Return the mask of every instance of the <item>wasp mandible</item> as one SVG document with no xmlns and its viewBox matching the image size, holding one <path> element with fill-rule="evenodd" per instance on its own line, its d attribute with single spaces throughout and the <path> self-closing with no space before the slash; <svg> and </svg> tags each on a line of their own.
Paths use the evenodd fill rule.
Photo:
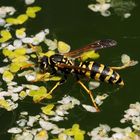
<svg viewBox="0 0 140 140">
<path fill-rule="evenodd" d="M 58 81 L 51 91 L 51 94 L 54 89 L 55 89 L 61 84 L 65 81 L 66 81 L 69 74 L 73 74 L 77 81 L 84 89 L 89 95 L 93 104 L 97 111 L 99 111 L 99 109 L 97 105 L 93 96 L 93 94 L 83 83 L 80 79 L 81 76 L 96 80 L 97 81 L 102 81 L 107 83 L 116 84 L 123 87 L 124 83 L 121 77 L 115 70 L 119 70 L 129 66 L 111 67 L 105 66 L 104 64 L 100 64 L 94 61 L 83 61 L 85 62 L 79 61 L 79 63 L 78 64 L 76 60 L 80 58 L 80 56 L 83 52 L 92 50 L 96 51 L 103 48 L 108 48 L 117 46 L 117 42 L 114 40 L 108 39 L 104 39 L 106 40 L 99 40 L 84 47 L 70 52 L 63 55 L 61 54 L 56 54 L 49 56 L 51 57 L 43 56 L 40 60 L 40 68 L 43 73 L 49 72 L 51 75 L 55 75 L 59 74 L 63 75 L 63 77 L 61 81 Z M 71 59 L 71 58 L 75 58 L 76 59 Z"/>
</svg>

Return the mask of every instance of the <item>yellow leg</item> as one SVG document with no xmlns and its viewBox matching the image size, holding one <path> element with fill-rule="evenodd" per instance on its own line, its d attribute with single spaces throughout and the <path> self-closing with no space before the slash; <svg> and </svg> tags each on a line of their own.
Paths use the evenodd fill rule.
<svg viewBox="0 0 140 140">
<path fill-rule="evenodd" d="M 55 86 L 51 89 L 47 95 L 53 94 L 51 93 L 60 85 L 60 81 L 56 83 Z"/>
<path fill-rule="evenodd" d="M 25 65 L 20 68 L 21 70 L 34 66 L 34 64 L 27 64 Z"/>
<path fill-rule="evenodd" d="M 31 81 L 32 82 L 45 81 L 44 78 L 47 78 L 45 77 L 49 78 L 50 74 L 46 73 L 40 74 L 41 73 L 37 73 L 36 78 L 35 80 Z"/>
<path fill-rule="evenodd" d="M 31 44 L 27 44 L 32 48 L 32 50 L 36 51 L 36 47 L 34 46 L 30 43 Z"/>
<path fill-rule="evenodd" d="M 45 95 L 47 96 L 44 96 L 40 97 L 40 99 L 36 102 L 39 102 L 43 100 L 44 99 L 48 98 L 48 96 L 52 94 L 52 93 L 60 84 L 60 82 L 57 82 L 54 87 L 50 90 L 50 92 Z"/>
<path fill-rule="evenodd" d="M 121 70 L 131 66 L 131 62 L 127 63 L 121 66 L 115 67 L 110 67 L 111 69 L 116 70 Z"/>
<path fill-rule="evenodd" d="M 93 94 L 83 83 L 79 80 L 78 82 L 84 89 L 89 95 L 93 104 L 97 111 L 98 112 L 101 110 L 99 109 L 93 96 Z"/>
</svg>

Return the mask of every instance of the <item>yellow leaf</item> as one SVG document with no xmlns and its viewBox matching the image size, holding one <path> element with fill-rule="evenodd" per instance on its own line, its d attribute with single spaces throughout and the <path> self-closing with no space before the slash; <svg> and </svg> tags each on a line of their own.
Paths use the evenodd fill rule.
<svg viewBox="0 0 140 140">
<path fill-rule="evenodd" d="M 49 57 L 55 54 L 55 52 L 53 51 L 49 51 L 47 52 L 44 54 L 43 53 L 43 57 L 45 54 L 45 56 Z"/>
<path fill-rule="evenodd" d="M 129 134 L 129 138 L 130 137 L 133 139 L 135 139 L 137 136 L 135 132 L 134 130 L 134 132 L 130 132 Z"/>
<path fill-rule="evenodd" d="M 19 22 L 16 18 L 6 18 L 6 21 L 7 23 L 16 25 L 20 23 Z"/>
<path fill-rule="evenodd" d="M 25 55 L 26 53 L 26 49 L 24 48 L 19 48 L 14 51 L 15 55 Z"/>
<path fill-rule="evenodd" d="M 43 81 L 41 80 L 45 81 L 43 80 L 49 78 L 50 74 L 51 73 L 40 74 L 42 73 L 37 73 L 36 76 L 36 81 Z"/>
<path fill-rule="evenodd" d="M 16 25 L 21 24 L 23 24 L 27 19 L 28 21 L 28 16 L 26 14 L 22 14 L 20 15 L 16 18 L 7 18 L 6 21 L 7 23 Z"/>
<path fill-rule="evenodd" d="M 46 98 L 46 97 L 45 93 L 43 96 L 43 94 L 41 95 L 34 95 L 33 97 L 33 101 L 36 103 L 38 103 L 42 100 Z M 49 100 L 51 98 L 50 96 Z"/>
<path fill-rule="evenodd" d="M 96 51 L 90 51 L 86 52 L 85 51 L 82 55 L 81 53 L 80 59 L 81 57 L 82 61 L 84 61 L 90 58 L 91 59 L 95 59 L 99 58 L 100 55 L 97 53 L 94 52 Z"/>
<path fill-rule="evenodd" d="M 75 131 L 79 130 L 79 124 L 75 124 L 72 126 L 72 130 Z"/>
<path fill-rule="evenodd" d="M 12 81 L 14 77 L 12 73 L 8 71 L 4 71 L 3 76 L 3 80 L 8 82 Z"/>
<path fill-rule="evenodd" d="M 23 56 L 26 54 L 26 49 L 24 48 L 19 48 L 13 51 L 7 49 L 3 49 L 3 54 L 9 58 L 14 60 L 11 61 L 13 62 L 20 62 L 27 61 L 27 56 Z"/>
<path fill-rule="evenodd" d="M 43 86 L 41 86 L 39 92 L 41 93 L 45 93 L 46 94 L 47 93 L 47 89 Z"/>
<path fill-rule="evenodd" d="M 39 12 L 41 9 L 41 7 L 37 6 L 33 6 L 35 7 L 30 7 L 32 8 L 34 12 Z"/>
<path fill-rule="evenodd" d="M 50 104 L 46 106 L 41 108 L 42 112 L 47 115 L 54 115 L 55 113 L 55 112 L 51 110 L 54 108 L 54 104 Z"/>
<path fill-rule="evenodd" d="M 19 24 L 23 24 L 24 22 L 28 20 L 28 16 L 26 14 L 22 14 L 18 16 L 17 19 Z"/>
<path fill-rule="evenodd" d="M 12 54 L 12 51 L 7 49 L 3 49 L 2 53 L 6 56 L 8 56 Z"/>
<path fill-rule="evenodd" d="M 48 98 L 46 99 L 50 99 L 53 97 L 51 95 L 47 94 L 47 89 L 46 88 L 42 86 L 42 88 L 41 86 L 39 90 L 30 90 L 29 95 L 29 96 L 33 97 L 33 101 L 36 103 L 41 101 L 42 100 Z"/>
<path fill-rule="evenodd" d="M 70 136 L 74 136 L 74 140 L 84 140 L 84 137 L 85 131 L 81 130 L 80 131 L 79 124 L 73 124 L 72 128 L 65 130 L 64 133 Z"/>
<path fill-rule="evenodd" d="M 14 62 L 12 62 L 9 68 L 9 70 L 13 73 L 15 73 L 21 69 L 19 68 L 25 67 L 23 66 L 27 65 L 29 64 L 26 62 L 21 62 L 19 61 L 24 61 L 19 59 L 18 61 Z M 19 58 L 21 57 L 16 57 Z M 15 57 L 15 59 L 16 59 L 16 58 Z"/>
<path fill-rule="evenodd" d="M 70 45 L 69 45 L 62 41 L 59 41 L 58 44 L 58 51 L 63 54 L 64 53 L 68 53 L 70 50 Z"/>
<path fill-rule="evenodd" d="M 36 14 L 32 11 L 27 11 L 26 14 L 31 18 L 35 18 L 36 16 Z"/>
<path fill-rule="evenodd" d="M 77 133 L 76 135 L 75 133 L 74 140 L 84 140 L 84 135 L 81 133 Z"/>
<path fill-rule="evenodd" d="M 48 134 L 46 130 L 42 130 L 38 132 L 37 135 L 36 134 L 34 139 L 39 140 L 47 140 L 48 138 Z"/>
<path fill-rule="evenodd" d="M 21 91 L 19 94 L 19 95 L 21 98 L 25 98 L 26 96 L 27 95 L 25 91 Z"/>
<path fill-rule="evenodd" d="M 9 110 L 11 109 L 9 104 L 6 100 L 2 99 L 0 99 L 0 107 L 6 109 L 7 111 L 11 111 Z"/>
<path fill-rule="evenodd" d="M 15 56 L 14 52 L 10 50 L 6 49 L 3 49 L 3 54 L 9 58 L 9 59 L 13 59 Z"/>
<path fill-rule="evenodd" d="M 18 53 L 17 57 L 13 58 L 12 61 L 13 62 L 19 63 L 23 62 L 21 63 L 25 62 L 24 65 L 27 64 L 28 64 L 27 61 L 28 60 L 27 56 L 23 55 L 22 55 Z M 21 65 L 23 65 L 22 63 Z M 24 53 L 23 52 L 23 54 L 24 54 Z"/>
<path fill-rule="evenodd" d="M 28 7 L 26 11 L 26 14 L 31 18 L 35 18 L 36 16 L 36 12 L 40 11 L 41 9 L 41 7 Z"/>
<path fill-rule="evenodd" d="M 31 54 L 30 56 L 35 59 L 36 58 L 38 57 L 34 54 Z"/>
<path fill-rule="evenodd" d="M 23 28 L 19 28 L 21 29 L 17 29 L 16 32 L 16 36 L 20 38 L 22 38 L 26 36 L 25 31 L 27 29 Z"/>
<path fill-rule="evenodd" d="M 11 63 L 9 70 L 14 73 L 18 71 L 19 69 L 20 71 L 20 63 Z"/>
<path fill-rule="evenodd" d="M 12 38 L 12 37 L 11 33 L 7 30 L 1 30 L 0 34 L 2 37 L 0 39 L 0 43 L 6 42 L 7 41 Z"/>
<path fill-rule="evenodd" d="M 27 29 L 23 28 L 18 29 L 16 30 L 16 34 L 22 35 L 25 31 Z"/>
</svg>

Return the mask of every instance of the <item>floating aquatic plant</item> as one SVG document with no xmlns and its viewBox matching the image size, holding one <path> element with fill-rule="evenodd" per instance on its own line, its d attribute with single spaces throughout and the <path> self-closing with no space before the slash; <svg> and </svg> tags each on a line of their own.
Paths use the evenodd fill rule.
<svg viewBox="0 0 140 140">
<path fill-rule="evenodd" d="M 40 11 L 41 9 L 41 7 L 28 7 L 26 11 L 26 14 L 22 14 L 16 17 L 17 18 L 10 17 L 6 19 L 6 21 L 7 23 L 16 25 L 25 23 L 28 19 L 29 18 L 35 18 L 36 16 L 36 12 Z"/>
<path fill-rule="evenodd" d="M 131 138 L 139 138 L 138 131 L 139 133 L 139 120 L 140 116 L 139 111 L 139 103 L 134 104 L 130 105 L 130 109 L 126 110 L 124 117 L 121 121 L 123 123 L 130 122 L 132 123 L 132 127 L 121 129 L 123 128 L 112 128 L 107 125 L 100 124 L 99 127 L 95 128 L 90 132 L 87 132 L 81 128 L 80 124 L 74 123 L 68 128 L 64 128 L 58 125 L 57 122 L 64 122 L 69 119 L 68 114 L 70 114 L 70 110 L 74 109 L 77 106 L 84 107 L 86 111 L 95 113 L 96 109 L 92 106 L 83 104 L 77 99 L 68 95 L 64 95 L 62 98 L 55 102 L 51 102 L 53 95 L 44 84 L 50 81 L 58 81 L 62 78 L 58 76 L 51 76 L 50 78 L 50 73 L 42 74 L 36 65 L 35 59 L 40 57 L 45 56 L 49 57 L 57 52 L 64 54 L 69 52 L 71 48 L 70 45 L 61 40 L 52 39 L 48 37 L 49 29 L 43 29 L 34 35 L 28 37 L 24 23 L 28 22 L 29 17 L 31 19 L 36 18 L 37 14 L 42 8 L 38 6 L 27 7 L 26 11 L 15 18 L 14 14 L 17 10 L 13 7 L 6 7 L 2 6 L 4 7 L 0 7 L 0 26 L 4 27 L 0 32 L 1 54 L 4 58 L 2 61 L 2 65 L 0 68 L 0 74 L 2 78 L 2 82 L 7 86 L 0 89 L 0 107 L 8 111 L 13 111 L 18 107 L 21 100 L 24 101 L 27 97 L 31 99 L 31 102 L 40 103 L 43 99 L 44 101 L 40 108 L 40 112 L 36 112 L 36 115 L 31 115 L 30 112 L 20 112 L 19 119 L 15 122 L 14 126 L 6 132 L 13 134 L 12 139 L 15 140 L 45 140 L 49 139 L 56 140 L 84 140 L 87 135 L 93 140 L 101 139 L 104 140 L 115 140 Z M 109 9 L 111 6 L 109 1 L 102 0 L 98 0 L 98 5 L 93 5 L 95 11 L 100 11 L 103 16 L 110 14 Z M 128 55 L 123 54 L 121 58 L 123 65 L 133 66 L 139 62 L 136 61 L 132 61 Z M 99 54 L 92 51 L 82 54 L 81 59 L 84 61 L 88 59 L 95 59 L 99 57 Z M 95 99 L 96 103 L 100 106 L 104 103 L 103 102 L 108 96 L 106 93 L 101 95 L 97 95 Z M 94 89 L 100 86 L 100 83 L 91 81 L 89 84 L 90 89 Z M 33 4 L 36 0 L 25 0 L 25 4 L 29 5 Z M 11 32 L 9 26 L 13 25 L 18 25 L 18 28 Z M 19 81 L 24 79 L 26 81 L 21 83 Z M 113 132 L 112 137 L 108 134 Z M 41 82 L 42 86 L 36 82 Z M 44 48 L 42 47 L 44 44 Z"/>
<path fill-rule="evenodd" d="M 12 38 L 12 37 L 11 33 L 7 30 L 1 30 L 0 35 L 1 35 L 0 42 L 1 43 L 5 42 Z"/>
<path fill-rule="evenodd" d="M 100 12 L 102 16 L 105 16 L 106 17 L 111 15 L 111 11 L 113 8 L 113 10 L 117 15 L 122 17 L 125 18 L 129 18 L 131 15 L 131 13 L 130 13 L 134 8 L 136 5 L 134 0 L 96 0 L 96 3 L 94 4 L 90 4 L 89 3 L 88 8 L 94 12 Z"/>
<path fill-rule="evenodd" d="M 117 0 L 112 0 L 111 3 L 113 9 L 116 14 L 120 16 L 125 18 L 129 18 L 131 15 L 131 13 L 130 13 L 134 8 L 136 5 L 136 4 L 134 0 L 119 0 L 115 1 Z"/>
<path fill-rule="evenodd" d="M 68 128 L 68 129 L 58 127 L 54 122 L 66 119 L 65 115 L 58 115 L 57 113 L 57 109 L 54 109 L 54 105 L 52 104 L 48 105 L 41 109 L 45 111 L 44 112 L 34 116 L 30 116 L 28 112 L 21 112 L 20 114 L 20 118 L 17 122 L 15 127 L 9 129 L 8 132 L 13 134 L 13 138 L 18 140 L 20 138 L 22 139 L 29 138 L 32 140 L 34 140 L 33 136 L 34 137 L 39 137 L 40 135 L 40 139 L 42 140 L 41 138 L 48 139 L 61 140 L 61 139 L 65 140 L 69 139 L 80 140 L 84 140 L 85 135 L 89 135 L 89 137 L 93 140 L 98 140 L 96 139 L 103 140 L 130 140 L 137 140 L 140 138 L 139 133 L 140 128 L 139 127 L 139 123 L 140 112 L 139 114 L 140 103 L 136 102 L 138 103 L 132 104 L 131 104 L 129 109 L 125 111 L 126 113 L 121 121 L 123 123 L 128 122 L 126 121 L 131 121 L 133 125 L 132 127 L 121 128 L 117 127 L 111 128 L 109 125 L 105 124 L 101 124 L 90 132 L 86 133 L 85 131 L 81 130 L 79 124 L 73 124 L 72 128 Z M 69 97 L 65 97 L 59 102 L 64 103 L 59 106 L 67 105 L 66 104 L 67 100 L 71 101 L 75 98 L 71 99 L 73 98 Z M 55 138 L 51 138 L 50 132 Z M 39 126 L 35 128 L 34 127 L 35 125 Z M 51 112 L 52 110 L 53 108 L 53 112 Z M 54 115 L 56 119 L 54 119 Z M 133 121 L 136 120 L 137 118 L 137 121 Z"/>
</svg>

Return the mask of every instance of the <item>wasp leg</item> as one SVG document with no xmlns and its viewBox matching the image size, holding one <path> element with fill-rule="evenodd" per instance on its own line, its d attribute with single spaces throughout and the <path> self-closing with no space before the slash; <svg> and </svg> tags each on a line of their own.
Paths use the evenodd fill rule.
<svg viewBox="0 0 140 140">
<path fill-rule="evenodd" d="M 46 96 L 41 97 L 38 101 L 39 102 L 45 99 L 50 95 L 51 95 L 54 90 L 60 85 L 60 82 L 57 82 L 54 86 L 46 95 Z"/>
<path fill-rule="evenodd" d="M 34 64 L 27 64 L 25 65 L 20 68 L 21 70 L 34 66 Z"/>
<path fill-rule="evenodd" d="M 126 63 L 126 64 L 121 66 L 111 67 L 110 68 L 114 70 L 120 70 L 124 69 L 128 67 L 130 67 L 130 63 Z"/>
<path fill-rule="evenodd" d="M 36 47 L 34 46 L 30 43 L 28 45 L 30 46 L 32 50 L 36 51 Z"/>
<path fill-rule="evenodd" d="M 49 92 L 48 94 L 51 95 L 49 94 L 53 94 L 52 93 L 58 86 L 63 84 L 65 81 L 66 80 L 61 79 L 63 80 L 58 81 L 55 85 Z"/>
<path fill-rule="evenodd" d="M 114 70 L 118 70 L 125 69 L 125 68 L 133 66 L 137 64 L 139 62 L 132 60 L 129 61 L 129 62 L 121 66 L 117 67 L 109 67 L 112 68 Z"/>
<path fill-rule="evenodd" d="M 64 84 L 66 82 L 67 78 L 67 76 L 65 74 L 64 77 L 54 85 L 54 87 L 50 90 L 48 94 L 50 94 L 48 95 L 52 94 L 53 91 L 60 85 Z"/>
<path fill-rule="evenodd" d="M 59 80 L 49 92 L 47 95 L 48 95 L 52 94 L 55 89 L 60 85 L 61 85 L 61 82 Z"/>
<path fill-rule="evenodd" d="M 93 93 L 83 84 L 80 80 L 76 81 L 80 84 L 89 95 L 93 104 L 97 111 L 98 112 L 100 112 L 100 109 L 99 109 L 93 96 Z"/>
<path fill-rule="evenodd" d="M 43 73 L 45 74 L 37 74 L 36 78 L 35 79 L 30 82 L 33 82 L 44 81 L 44 79 L 47 75 L 48 78 L 48 73 Z"/>
</svg>

